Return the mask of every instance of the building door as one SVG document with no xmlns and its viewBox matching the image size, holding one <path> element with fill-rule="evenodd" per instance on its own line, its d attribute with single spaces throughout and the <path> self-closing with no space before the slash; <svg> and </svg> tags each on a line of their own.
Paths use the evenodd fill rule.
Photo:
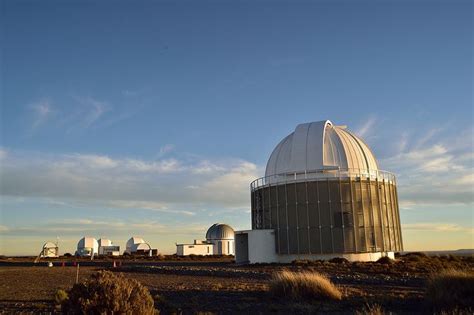
<svg viewBox="0 0 474 315">
<path fill-rule="evenodd" d="M 235 259 L 236 263 L 247 263 L 249 262 L 248 241 L 248 234 L 246 233 L 238 233 L 240 234 L 235 234 Z"/>
</svg>

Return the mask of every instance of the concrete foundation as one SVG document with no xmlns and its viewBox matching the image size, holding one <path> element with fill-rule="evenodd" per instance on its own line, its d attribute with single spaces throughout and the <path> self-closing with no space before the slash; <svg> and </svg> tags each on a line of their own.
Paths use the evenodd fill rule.
<svg viewBox="0 0 474 315">
<path fill-rule="evenodd" d="M 346 259 L 349 261 L 376 261 L 382 257 L 388 257 L 394 260 L 394 252 L 349 253 L 317 254 L 277 254 L 275 248 L 275 231 L 270 229 L 264 230 L 256 230 L 236 231 L 235 236 L 236 256 L 235 254 L 236 263 L 243 264 L 266 263 L 290 263 L 295 260 L 329 260 L 337 257 Z"/>
</svg>

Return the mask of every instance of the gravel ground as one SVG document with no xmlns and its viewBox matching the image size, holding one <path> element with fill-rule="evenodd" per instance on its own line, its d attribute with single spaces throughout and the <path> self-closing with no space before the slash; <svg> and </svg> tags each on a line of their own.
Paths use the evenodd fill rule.
<svg viewBox="0 0 474 315">
<path fill-rule="evenodd" d="M 385 310 L 397 313 L 421 313 L 427 311 L 423 296 L 427 279 L 432 273 L 445 268 L 454 268 L 474 271 L 474 263 L 472 258 L 463 259 L 448 257 L 436 258 L 408 256 L 400 258 L 396 263 L 386 265 L 377 263 L 297 262 L 290 265 L 267 265 L 237 266 L 227 260 L 219 262 L 150 262 L 144 263 L 125 262 L 119 268 L 109 268 L 110 264 L 97 262 L 97 266 L 80 266 L 80 282 L 98 270 L 108 268 L 116 272 L 122 272 L 127 277 L 136 279 L 148 288 L 155 298 L 155 305 L 164 313 L 174 312 L 188 314 L 192 314 L 198 311 L 214 313 L 250 313 L 254 314 L 279 313 L 283 314 L 296 313 L 326 313 L 330 312 L 351 314 L 367 305 L 377 304 L 382 306 Z M 40 266 L 17 265 L 12 262 L 0 265 L 0 312 L 52 313 L 56 311 L 53 300 L 56 289 L 68 289 L 75 283 L 76 268 L 72 266 L 61 267 L 61 263 L 51 268 Z M 273 273 L 285 269 L 295 271 L 316 271 L 327 275 L 344 293 L 343 301 L 331 302 L 296 303 L 272 297 L 268 289 Z"/>
</svg>

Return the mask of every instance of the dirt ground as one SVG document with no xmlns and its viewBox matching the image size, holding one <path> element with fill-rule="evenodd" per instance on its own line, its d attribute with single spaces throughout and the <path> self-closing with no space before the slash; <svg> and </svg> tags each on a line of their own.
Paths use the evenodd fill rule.
<svg viewBox="0 0 474 315">
<path fill-rule="evenodd" d="M 147 263 L 125 262 L 120 267 L 112 268 L 110 262 L 95 262 L 95 266 L 79 266 L 79 281 L 84 281 L 92 274 L 101 269 L 109 269 L 116 272 L 121 272 L 127 277 L 136 279 L 148 288 L 155 299 L 155 306 L 163 313 L 193 314 L 199 312 L 220 314 L 237 313 L 259 314 L 276 313 L 286 314 L 323 313 L 331 312 L 352 314 L 368 305 L 380 305 L 384 310 L 399 314 L 410 313 L 433 313 L 424 301 L 426 281 L 431 274 L 442 269 L 450 268 L 474 271 L 474 259 L 470 257 L 432 257 L 409 255 L 398 258 L 394 264 L 368 263 L 350 263 L 338 261 L 326 262 L 317 262 L 297 261 L 290 265 L 265 265 L 237 266 L 227 259 L 219 261 L 192 261 L 182 262 L 147 261 Z M 43 264 L 36 266 L 11 262 L 0 265 L 0 312 L 49 313 L 57 312 L 54 303 L 54 294 L 59 289 L 69 289 L 76 281 L 76 268 L 70 263 L 63 268 L 60 262 L 50 269 Z M 286 299 L 274 298 L 268 290 L 272 273 L 284 269 L 298 271 L 316 271 L 327 275 L 344 293 L 343 301 L 315 301 L 307 303 L 293 302 Z"/>
</svg>

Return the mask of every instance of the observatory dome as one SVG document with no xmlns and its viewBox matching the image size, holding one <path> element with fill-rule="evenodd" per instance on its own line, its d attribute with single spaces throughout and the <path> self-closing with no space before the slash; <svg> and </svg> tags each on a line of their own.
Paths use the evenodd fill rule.
<svg viewBox="0 0 474 315">
<path fill-rule="evenodd" d="M 55 243 L 51 242 L 46 242 L 43 246 L 43 248 L 56 248 L 57 246 Z"/>
<path fill-rule="evenodd" d="M 78 250 L 80 248 L 96 248 L 98 247 L 98 243 L 96 239 L 91 237 L 84 237 L 80 239 L 77 246 Z"/>
<path fill-rule="evenodd" d="M 226 224 L 214 223 L 208 230 L 206 234 L 206 238 L 208 241 L 213 240 L 234 240 L 234 230 L 228 225 Z"/>
<path fill-rule="evenodd" d="M 144 243 L 146 242 L 140 237 L 133 236 L 128 240 L 126 244 L 126 248 L 131 248 L 134 246 L 132 245 Z"/>
<path fill-rule="evenodd" d="M 86 256 L 97 255 L 98 253 L 98 243 L 96 239 L 91 237 L 84 237 L 79 240 L 79 241 L 77 245 L 77 249 L 76 254 L 82 256 Z"/>
<path fill-rule="evenodd" d="M 283 139 L 276 147 L 273 151 L 268 161 L 265 174 L 266 177 L 279 174 L 300 173 L 328 170 L 345 170 L 357 172 L 365 172 L 372 173 L 378 171 L 378 164 L 373 154 L 364 141 L 347 130 L 345 126 L 335 126 L 328 120 L 322 121 L 299 124 L 294 131 Z"/>
</svg>

